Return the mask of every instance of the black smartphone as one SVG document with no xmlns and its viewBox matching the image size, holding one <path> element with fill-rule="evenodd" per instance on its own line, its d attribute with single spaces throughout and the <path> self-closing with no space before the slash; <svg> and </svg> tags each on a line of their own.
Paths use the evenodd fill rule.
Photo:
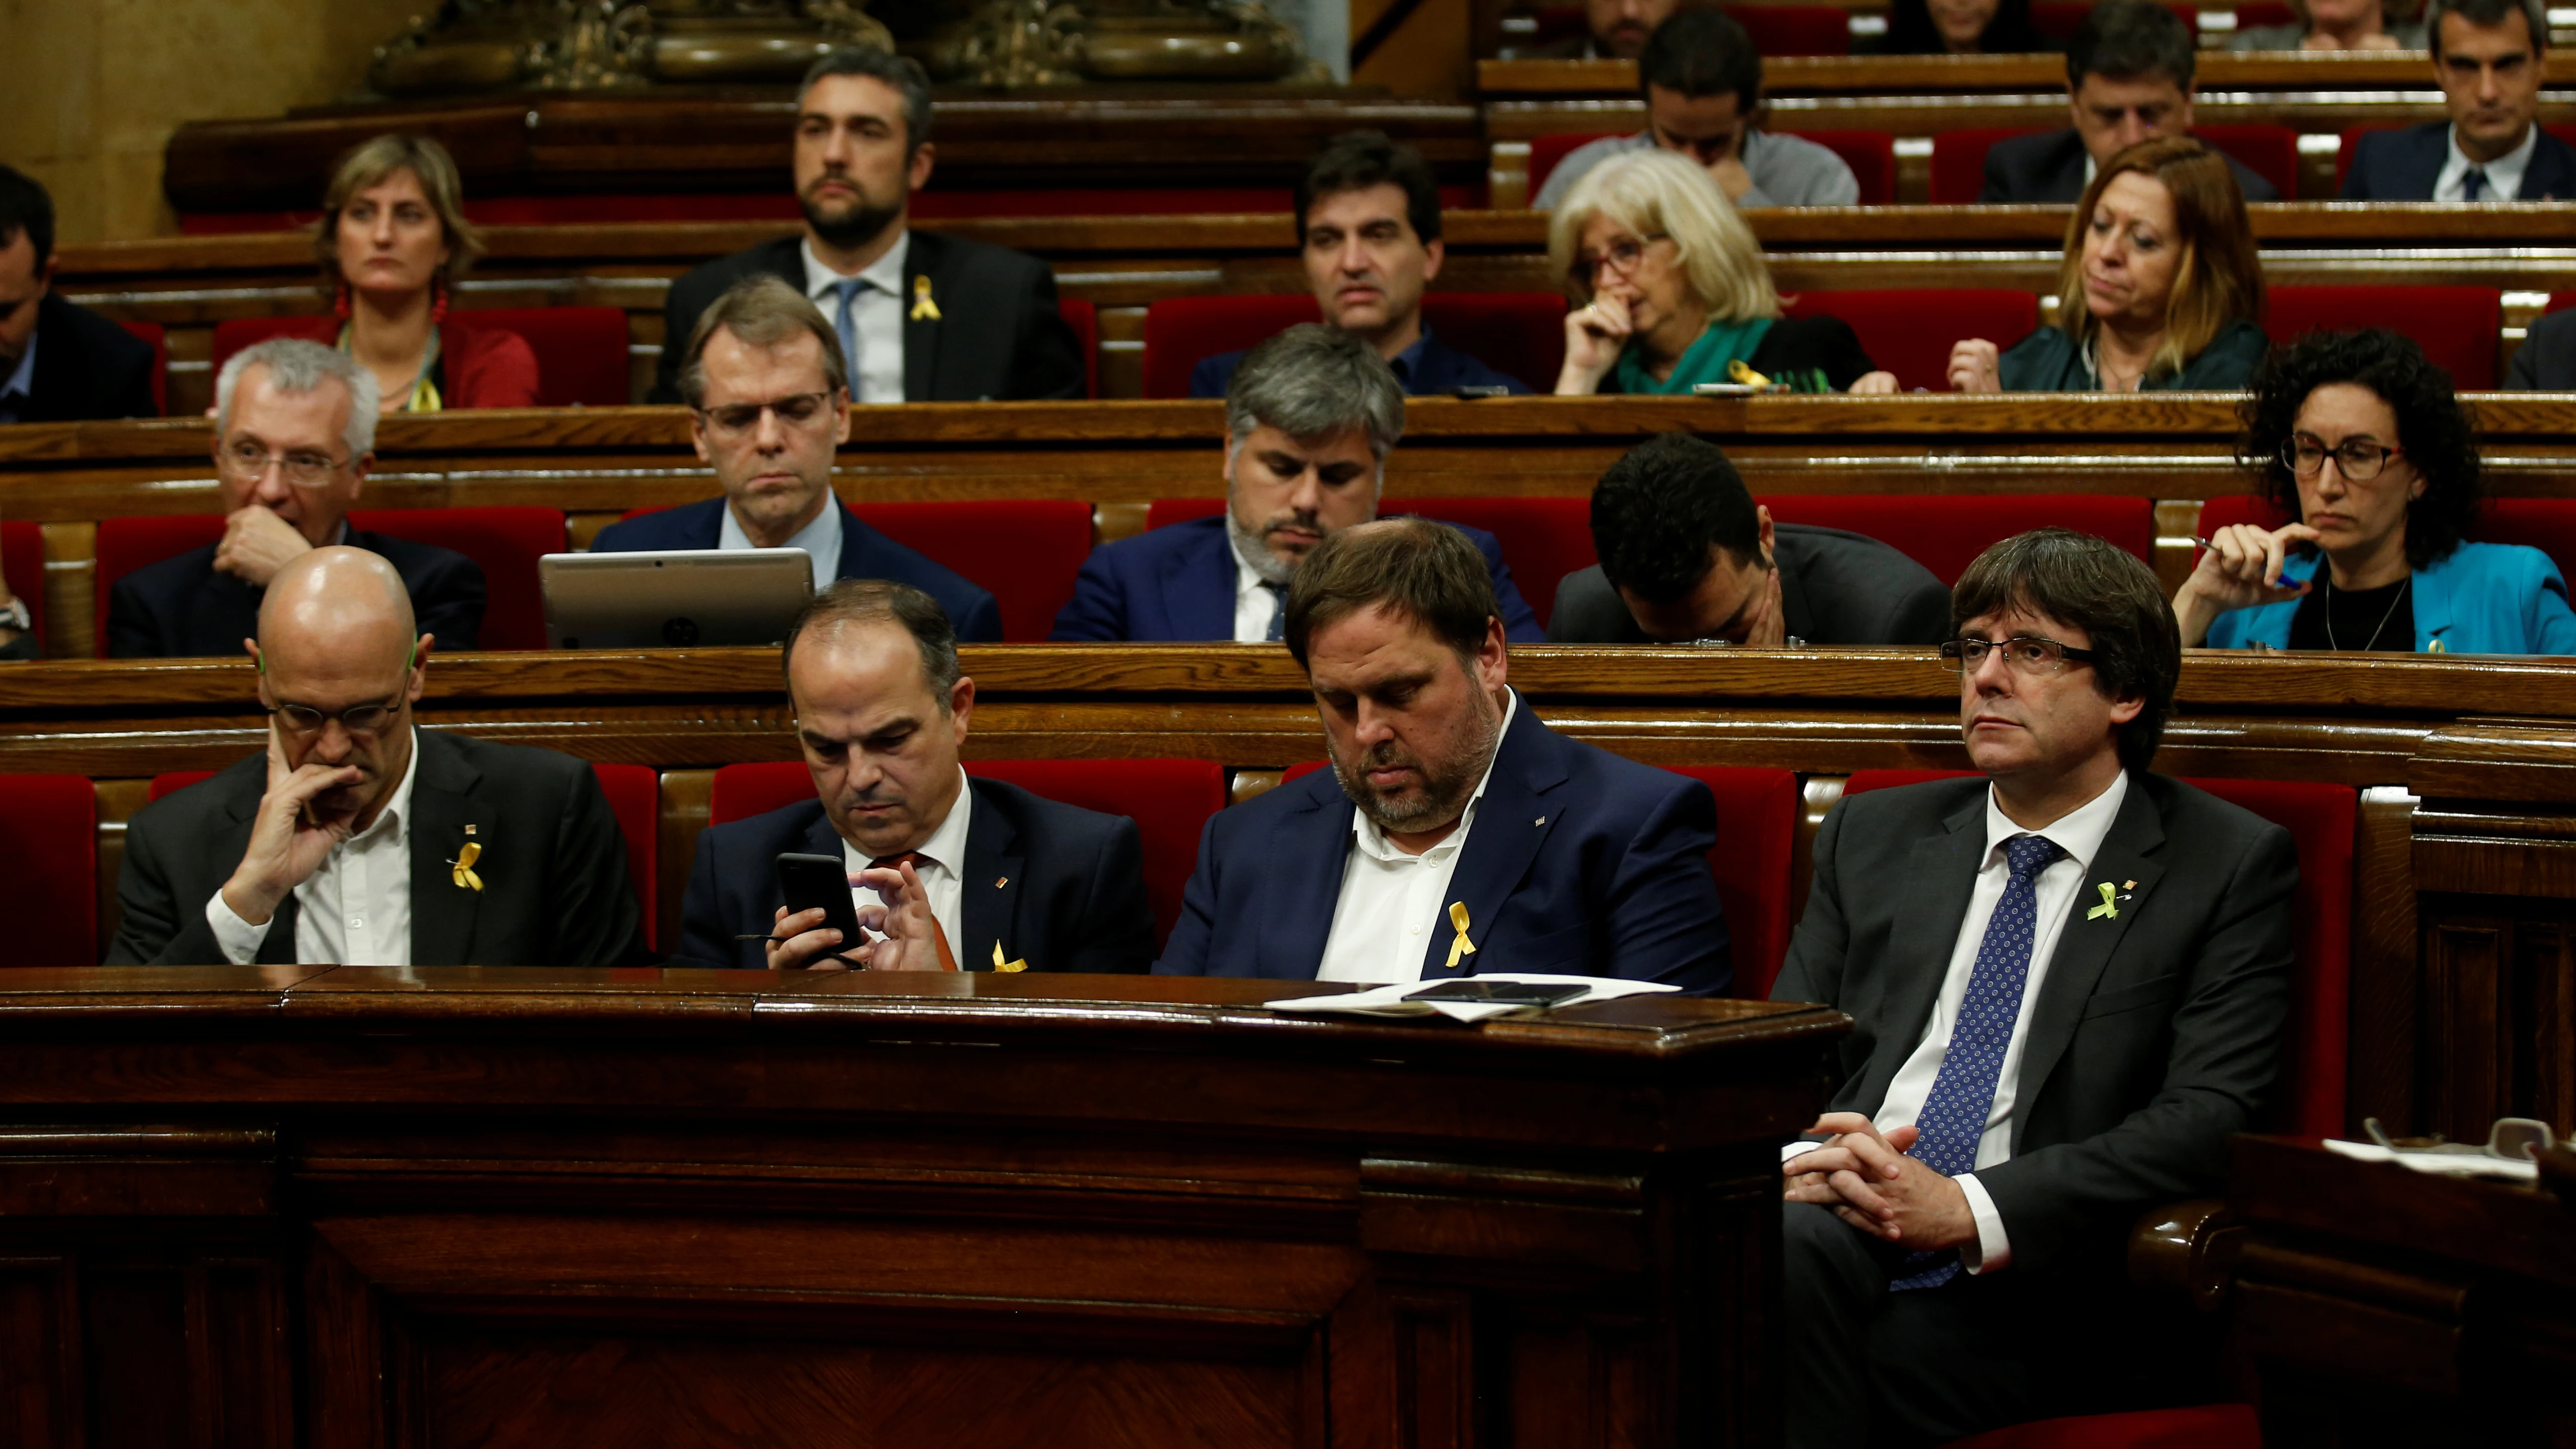
<svg viewBox="0 0 2576 1449">
<path fill-rule="evenodd" d="M 1590 987 L 1580 984 L 1523 983 L 1462 978 L 1445 981 L 1405 994 L 1405 1000 L 1436 1000 L 1484 1002 L 1545 1008 L 1565 1003 L 1588 994 Z"/>
<path fill-rule="evenodd" d="M 842 857 L 790 852 L 777 855 L 774 869 L 790 916 L 820 907 L 825 913 L 824 926 L 841 932 L 839 951 L 852 950 L 866 942 L 858 923 L 846 865 Z"/>
</svg>

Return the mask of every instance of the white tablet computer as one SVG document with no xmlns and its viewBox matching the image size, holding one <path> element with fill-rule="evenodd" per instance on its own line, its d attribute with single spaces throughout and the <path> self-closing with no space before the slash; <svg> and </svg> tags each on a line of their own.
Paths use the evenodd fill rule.
<svg viewBox="0 0 2576 1449">
<path fill-rule="evenodd" d="M 805 550 L 771 549 L 546 554 L 539 561 L 547 634 L 553 648 L 602 649 L 781 644 L 792 619 L 812 595 L 812 561 Z"/>
</svg>

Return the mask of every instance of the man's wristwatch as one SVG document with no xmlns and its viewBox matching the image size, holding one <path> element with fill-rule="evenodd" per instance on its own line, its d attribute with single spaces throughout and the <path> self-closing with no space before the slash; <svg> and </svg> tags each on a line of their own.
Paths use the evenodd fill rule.
<svg viewBox="0 0 2576 1449">
<path fill-rule="evenodd" d="M 12 629 L 24 633 L 32 630 L 32 617 L 23 598 L 13 597 L 5 608 L 0 608 L 0 628 Z"/>
</svg>

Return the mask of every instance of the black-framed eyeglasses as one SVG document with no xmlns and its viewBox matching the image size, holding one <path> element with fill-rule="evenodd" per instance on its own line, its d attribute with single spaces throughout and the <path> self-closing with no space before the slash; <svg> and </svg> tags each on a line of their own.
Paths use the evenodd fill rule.
<svg viewBox="0 0 2576 1449">
<path fill-rule="evenodd" d="M 254 482 L 265 475 L 272 462 L 278 467 L 287 485 L 308 490 L 329 485 L 348 460 L 318 452 L 301 450 L 278 454 L 245 437 L 230 444 L 217 453 L 218 470 L 238 482 Z"/>
<path fill-rule="evenodd" d="M 318 735 L 332 720 L 337 720 L 346 732 L 354 736 L 373 737 L 389 727 L 400 716 L 408 687 L 382 703 L 363 703 L 335 711 L 326 711 L 303 705 L 282 705 L 269 710 L 285 730 L 300 736 Z"/>
<path fill-rule="evenodd" d="M 1570 275 L 1575 282 L 1588 288 L 1599 271 L 1608 270 L 1630 277 L 1642 261 L 1648 247 L 1656 242 L 1670 239 L 1668 234 L 1656 233 L 1643 238 L 1623 237 L 1612 243 L 1601 256 L 1579 256 L 1570 266 Z"/>
<path fill-rule="evenodd" d="M 2015 636 L 2002 642 L 1967 636 L 1946 641 L 1939 646 L 1940 658 L 1956 671 L 1971 673 L 1980 668 L 1991 652 L 2001 649 L 2008 667 L 2018 674 L 2037 676 L 2061 672 L 2068 663 L 2093 664 L 2099 655 L 2095 650 L 2066 645 L 2056 640 L 2033 636 Z"/>
<path fill-rule="evenodd" d="M 699 415 L 714 432 L 737 436 L 746 434 L 756 428 L 764 412 L 774 412 L 782 424 L 789 427 L 801 427 L 811 424 L 828 413 L 834 394 L 828 391 L 795 394 L 765 402 L 732 404 L 699 409 Z"/>
<path fill-rule="evenodd" d="M 2348 482 L 2366 482 L 2380 475 L 2389 459 L 2402 453 L 2404 448 L 2386 446 L 2351 438 L 2335 448 L 2327 448 L 2320 439 L 2299 434 L 2285 441 L 2279 451 L 2280 460 L 2300 478 L 2318 477 L 2327 458 L 2333 457 L 2340 476 Z"/>
</svg>

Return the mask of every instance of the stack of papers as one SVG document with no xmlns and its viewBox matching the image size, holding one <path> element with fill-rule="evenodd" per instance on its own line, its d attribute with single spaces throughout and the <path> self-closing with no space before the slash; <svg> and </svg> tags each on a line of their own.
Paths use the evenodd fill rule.
<svg viewBox="0 0 2576 1449">
<path fill-rule="evenodd" d="M 1437 1014 L 1468 1023 L 1538 1008 L 1509 1003 L 1450 1000 L 1407 1000 L 1409 994 L 1439 983 L 1416 980 L 1395 983 L 1355 993 L 1282 999 L 1263 1003 L 1268 1009 L 1287 1012 L 1328 1013 L 1378 1017 L 1419 1017 Z M 1678 985 L 1607 978 L 1531 973 L 1480 973 L 1468 979 L 1484 982 L 1584 986 L 1586 993 L 1558 1005 L 1573 1006 L 1639 994 L 1679 991 Z"/>
<path fill-rule="evenodd" d="M 2459 1177 L 2488 1177 L 2521 1182 L 2537 1182 L 2538 1164 L 2530 1159 L 2508 1159 L 2481 1152 L 2445 1152 L 2394 1150 L 2374 1144 L 2330 1139 L 2323 1144 L 2329 1151 L 2360 1161 L 2397 1163 L 2419 1172 Z"/>
</svg>

